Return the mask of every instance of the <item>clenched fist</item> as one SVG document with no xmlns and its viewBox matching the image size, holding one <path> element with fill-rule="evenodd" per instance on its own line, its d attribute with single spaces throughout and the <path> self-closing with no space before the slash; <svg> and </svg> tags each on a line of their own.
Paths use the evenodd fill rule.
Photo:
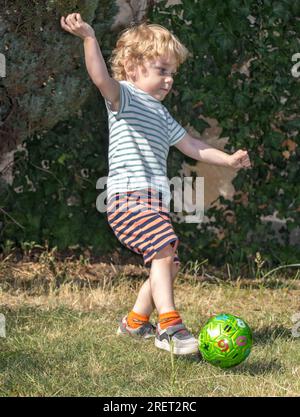
<svg viewBox="0 0 300 417">
<path fill-rule="evenodd" d="M 245 150 L 239 150 L 234 153 L 235 154 L 229 155 L 228 162 L 229 166 L 235 169 L 246 168 L 250 168 L 251 166 L 250 157 L 249 159 L 248 152 Z"/>
<path fill-rule="evenodd" d="M 83 21 L 80 14 L 78 13 L 71 13 L 73 14 L 69 14 L 65 19 L 63 15 L 60 20 L 61 26 L 62 28 L 68 32 L 79 37 L 84 40 L 87 37 L 95 37 L 95 33 L 92 27 L 87 23 Z"/>
</svg>

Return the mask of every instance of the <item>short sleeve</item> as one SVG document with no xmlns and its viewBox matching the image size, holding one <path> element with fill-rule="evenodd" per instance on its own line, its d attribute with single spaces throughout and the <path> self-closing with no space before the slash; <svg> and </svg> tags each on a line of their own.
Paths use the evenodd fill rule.
<svg viewBox="0 0 300 417">
<path fill-rule="evenodd" d="M 168 130 L 169 145 L 172 146 L 174 145 L 182 139 L 187 132 L 170 114 L 169 111 L 167 114 Z"/>
<path fill-rule="evenodd" d="M 125 84 L 121 82 L 120 83 L 120 98 L 119 109 L 120 110 L 116 111 L 111 110 L 111 102 L 106 99 L 105 98 L 105 103 L 108 113 L 109 114 L 113 114 L 116 119 L 122 119 L 123 115 L 127 110 L 130 104 L 131 100 L 132 93 L 129 87 Z"/>
</svg>

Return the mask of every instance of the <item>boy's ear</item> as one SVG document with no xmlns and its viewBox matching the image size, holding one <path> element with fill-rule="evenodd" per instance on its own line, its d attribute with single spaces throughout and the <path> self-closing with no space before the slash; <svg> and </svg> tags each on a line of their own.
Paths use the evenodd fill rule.
<svg viewBox="0 0 300 417">
<path fill-rule="evenodd" d="M 124 69 L 126 73 L 126 75 L 127 75 L 131 78 L 135 76 L 135 65 L 131 62 L 129 60 L 125 60 L 124 63 Z"/>
</svg>

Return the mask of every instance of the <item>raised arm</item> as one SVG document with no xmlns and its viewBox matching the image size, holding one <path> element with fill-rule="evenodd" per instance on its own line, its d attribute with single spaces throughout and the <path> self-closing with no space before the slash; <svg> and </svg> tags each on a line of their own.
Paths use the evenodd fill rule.
<svg viewBox="0 0 300 417">
<path fill-rule="evenodd" d="M 117 109 L 119 104 L 120 87 L 119 82 L 110 77 L 103 57 L 93 29 L 89 24 L 83 21 L 79 13 L 68 14 L 67 18 L 61 17 L 61 27 L 68 32 L 83 39 L 84 44 L 85 62 L 90 78 L 100 91 L 103 97 L 112 103 L 112 106 Z"/>
</svg>

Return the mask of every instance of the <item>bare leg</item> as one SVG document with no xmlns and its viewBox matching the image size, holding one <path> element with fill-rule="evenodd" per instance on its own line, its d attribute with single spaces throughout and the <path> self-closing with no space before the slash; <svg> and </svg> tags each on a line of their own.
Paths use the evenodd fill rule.
<svg viewBox="0 0 300 417">
<path fill-rule="evenodd" d="M 151 290 L 149 277 L 143 284 L 139 291 L 133 310 L 135 312 L 138 314 L 146 316 L 150 316 L 152 312 L 154 310 L 154 306 Z"/>
<path fill-rule="evenodd" d="M 158 314 L 162 314 L 171 311 L 175 310 L 175 306 L 173 288 L 172 270 L 173 258 L 174 254 L 171 245 L 169 245 L 161 250 L 155 257 L 152 262 L 151 270 L 150 275 L 150 281 L 153 300 L 158 312 Z"/>
<path fill-rule="evenodd" d="M 138 294 L 137 299 L 133 308 L 133 311 L 141 315 L 150 316 L 153 311 L 155 307 L 152 294 L 151 282 L 150 280 L 153 267 L 153 263 L 156 260 L 153 260 L 151 270 L 150 277 L 145 281 L 140 289 Z M 177 275 L 180 266 L 172 261 L 171 270 L 172 282 L 174 282 Z M 163 273 L 159 270 L 157 273 L 157 265 L 155 265 L 156 274 L 158 273 L 160 278 L 158 284 L 161 288 L 160 284 L 162 280 Z M 173 295 L 173 290 L 172 293 Z M 167 310 L 170 311 L 172 310 Z"/>
</svg>

